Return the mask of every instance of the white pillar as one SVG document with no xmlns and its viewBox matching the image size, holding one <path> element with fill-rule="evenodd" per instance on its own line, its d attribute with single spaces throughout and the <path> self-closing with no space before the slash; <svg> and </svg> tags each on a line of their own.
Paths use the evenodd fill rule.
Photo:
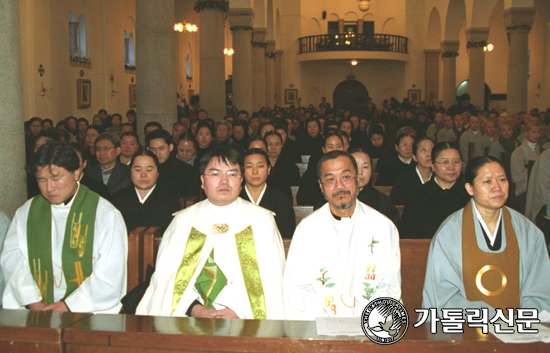
<svg viewBox="0 0 550 353">
<path fill-rule="evenodd" d="M 507 111 L 508 115 L 517 113 L 521 111 L 527 111 L 528 83 L 528 35 L 534 19 L 535 8 L 508 8 L 503 14 L 509 37 L 508 78 L 507 87 Z"/>
<path fill-rule="evenodd" d="M 200 35 L 200 107 L 206 110 L 209 117 L 217 121 L 222 120 L 226 113 L 225 98 L 225 60 L 223 51 L 224 49 L 224 12 L 219 9 L 205 9 L 200 11 L 200 25 L 199 29 Z"/>
<path fill-rule="evenodd" d="M 253 111 L 258 111 L 266 105 L 265 74 L 265 53 L 266 43 L 264 42 L 266 35 L 266 28 L 254 28 L 253 33 L 252 58 L 252 76 L 253 98 Z"/>
<path fill-rule="evenodd" d="M 484 109 L 485 95 L 485 56 L 484 47 L 486 46 L 489 33 L 489 28 L 470 27 L 465 31 L 468 39 L 467 46 L 469 53 L 469 67 L 468 88 L 468 92 L 471 98 L 471 103 L 475 106 L 477 105 Z"/>
<path fill-rule="evenodd" d="M 442 99 L 444 107 L 448 108 L 456 103 L 456 56 L 458 56 L 459 41 L 443 41 L 441 44 L 442 48 L 443 70 Z"/>
<path fill-rule="evenodd" d="M 175 5 L 174 0 L 159 0 L 154 2 L 147 0 L 136 0 L 136 99 L 138 115 L 138 132 L 143 139 L 143 128 L 147 122 L 154 121 L 161 123 L 164 128 L 170 131 L 172 125 L 177 119 L 177 108 L 176 101 L 177 85 L 175 41 L 175 32 L 173 28 L 175 21 Z"/>
<path fill-rule="evenodd" d="M 2 176 L 0 180 L 0 192 L 2 199 L 0 210 L 4 211 L 10 218 L 14 215 L 16 209 L 22 205 L 27 198 L 26 191 L 25 158 L 25 144 L 22 87 L 19 12 L 19 2 L 15 0 L 6 0 L 0 4 L 0 56 L 0 106 L 0 122 L 1 126 L 0 133 L 0 163 L 2 167 Z"/>
<path fill-rule="evenodd" d="M 249 8 L 233 8 L 229 10 L 229 22 L 230 20 L 233 39 L 233 47 L 234 51 L 232 63 L 233 67 L 233 81 L 232 88 L 234 105 L 240 110 L 245 110 L 251 114 L 253 105 L 252 76 L 252 48 L 251 44 L 252 38 L 252 29 L 251 25 L 253 17 L 253 11 Z"/>
</svg>

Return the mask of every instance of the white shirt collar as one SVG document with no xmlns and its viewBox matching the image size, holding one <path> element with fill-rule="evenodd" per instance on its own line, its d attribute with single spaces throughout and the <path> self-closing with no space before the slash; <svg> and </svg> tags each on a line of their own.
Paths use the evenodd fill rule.
<svg viewBox="0 0 550 353">
<path fill-rule="evenodd" d="M 145 196 L 143 199 L 142 199 L 140 194 L 137 188 L 135 188 L 136 193 L 138 197 L 140 203 L 143 204 L 144 204 L 155 188 L 156 187 L 156 183 L 149 191 Z"/>
<path fill-rule="evenodd" d="M 61 210 L 65 209 L 69 210 L 74 200 L 75 199 L 80 187 L 80 181 L 77 181 L 77 186 L 78 184 L 76 191 L 73 195 L 69 203 L 65 204 L 67 205 L 64 204 L 65 200 L 60 204 L 58 205 L 51 204 L 52 208 L 55 210 Z"/>
<path fill-rule="evenodd" d="M 480 131 L 480 129 L 479 129 L 476 131 L 470 129 L 471 133 L 474 133 L 472 134 L 477 135 Z"/>
<path fill-rule="evenodd" d="M 527 145 L 531 151 L 532 152 L 534 152 L 536 147 L 537 143 L 532 143 L 530 142 L 526 139 L 525 141 Z"/>
<path fill-rule="evenodd" d="M 254 201 L 252 197 L 246 184 L 245 185 L 245 190 L 249 198 L 250 202 L 256 205 L 259 205 L 263 197 L 267 187 L 267 185 L 265 182 L 264 185 L 263 189 L 258 198 L 257 202 Z"/>
<path fill-rule="evenodd" d="M 409 164 L 411 163 L 412 159 L 412 157 L 407 160 L 404 160 L 399 154 L 398 157 L 403 163 L 408 165 Z"/>
<path fill-rule="evenodd" d="M 502 217 L 502 209 L 500 209 L 499 216 L 497 221 L 497 225 L 495 228 L 493 233 L 490 232 L 484 220 L 483 219 L 474 203 L 473 202 L 475 211 L 478 219 L 485 232 L 489 238 L 492 247 L 493 246 L 494 246 L 501 221 Z"/>
<path fill-rule="evenodd" d="M 122 156 L 118 157 L 120 158 L 120 162 L 123 164 L 130 165 L 131 161 L 131 157 L 130 160 L 126 163 L 122 160 Z"/>
<path fill-rule="evenodd" d="M 423 180 L 422 176 L 419 171 L 418 166 L 418 164 L 415 168 L 415 169 L 420 180 L 422 184 L 426 184 L 425 183 Z M 431 173 L 428 179 L 428 181 L 431 180 L 432 176 L 433 173 Z"/>
</svg>

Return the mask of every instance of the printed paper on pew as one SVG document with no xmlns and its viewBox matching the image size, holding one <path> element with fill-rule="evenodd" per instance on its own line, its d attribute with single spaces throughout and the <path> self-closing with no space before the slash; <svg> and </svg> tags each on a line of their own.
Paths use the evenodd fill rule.
<svg viewBox="0 0 550 353">
<path fill-rule="evenodd" d="M 337 318 L 321 317 L 316 319 L 317 335 L 340 336 L 364 336 L 361 326 L 361 320 L 359 317 L 355 318 Z"/>
<path fill-rule="evenodd" d="M 506 343 L 524 343 L 541 342 L 550 343 L 550 328 L 547 327 L 541 324 L 533 324 L 531 328 L 539 330 L 538 334 L 533 333 L 533 334 L 522 333 L 518 333 L 516 327 L 513 334 L 496 334 L 494 331 L 494 325 L 489 325 L 489 332 L 502 341 Z M 508 329 L 507 325 L 505 328 Z"/>
</svg>

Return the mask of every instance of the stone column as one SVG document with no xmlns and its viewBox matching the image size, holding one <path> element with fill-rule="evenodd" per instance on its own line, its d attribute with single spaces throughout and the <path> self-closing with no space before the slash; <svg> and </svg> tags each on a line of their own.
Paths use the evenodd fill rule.
<svg viewBox="0 0 550 353">
<path fill-rule="evenodd" d="M 233 101 L 235 106 L 240 110 L 245 110 L 252 114 L 252 95 L 252 49 L 251 45 L 252 37 L 252 28 L 250 25 L 253 18 L 253 11 L 249 8 L 233 8 L 228 11 L 229 21 L 230 20 L 233 39 L 233 46 L 234 52 L 232 61 L 233 69 Z"/>
<path fill-rule="evenodd" d="M 484 47 L 486 46 L 489 32 L 489 28 L 481 27 L 471 27 L 466 30 L 466 35 L 468 40 L 467 45 L 469 52 L 469 67 L 468 88 L 468 92 L 471 98 L 471 102 L 474 106 L 479 105 L 483 109 L 488 108 L 484 106 L 485 100 L 485 56 Z"/>
<path fill-rule="evenodd" d="M 280 107 L 282 104 L 282 62 L 283 50 L 276 50 L 275 52 L 276 56 L 274 62 L 274 104 Z"/>
<path fill-rule="evenodd" d="M 217 121 L 222 120 L 226 113 L 225 102 L 225 60 L 223 51 L 224 49 L 224 12 L 219 9 L 205 9 L 200 11 L 200 24 L 199 28 L 200 38 L 200 107 L 206 110 L 209 117 Z"/>
<path fill-rule="evenodd" d="M 507 91 L 507 111 L 508 115 L 514 114 L 523 111 L 527 111 L 528 89 L 528 35 L 534 19 L 535 12 L 535 8 L 509 8 L 504 11 L 504 18 L 507 28 L 509 43 L 508 72 Z"/>
<path fill-rule="evenodd" d="M 267 43 L 265 58 L 266 76 L 265 83 L 266 81 L 266 106 L 272 110 L 274 106 L 275 93 L 274 91 L 275 87 L 274 83 L 275 77 L 274 73 L 275 67 L 275 55 L 276 57 L 275 48 L 275 40 L 268 40 Z"/>
<path fill-rule="evenodd" d="M 456 103 L 456 55 L 458 57 L 459 41 L 441 41 L 442 51 L 441 55 L 443 59 L 443 81 L 442 94 L 443 106 L 447 108 Z"/>
<path fill-rule="evenodd" d="M 2 197 L 2 203 L 0 209 L 6 213 L 9 218 L 13 217 L 15 211 L 27 200 L 25 166 L 25 136 L 23 132 L 24 117 L 23 112 L 22 80 L 21 63 L 19 12 L 19 2 L 15 0 L 6 0 L 0 4 L 0 53 L 0 103 L 0 163 L 3 169 L 0 181 L 0 193 Z"/>
<path fill-rule="evenodd" d="M 266 105 L 265 74 L 265 53 L 266 43 L 264 42 L 266 35 L 266 28 L 254 28 L 253 33 L 252 58 L 252 76 L 253 98 L 253 111 L 258 111 Z"/>
<path fill-rule="evenodd" d="M 434 100 L 435 103 L 437 103 L 439 99 L 439 63 L 441 51 L 440 49 L 424 49 L 425 59 L 425 101 Z"/>
<path fill-rule="evenodd" d="M 143 129 L 146 123 L 152 121 L 157 121 L 166 129 L 170 131 L 172 125 L 177 119 L 176 94 L 177 90 L 176 71 L 175 32 L 173 28 L 175 21 L 175 5 L 174 0 L 161 0 L 152 2 L 148 0 L 136 0 L 136 97 L 138 117 L 138 132 L 143 139 Z"/>
</svg>

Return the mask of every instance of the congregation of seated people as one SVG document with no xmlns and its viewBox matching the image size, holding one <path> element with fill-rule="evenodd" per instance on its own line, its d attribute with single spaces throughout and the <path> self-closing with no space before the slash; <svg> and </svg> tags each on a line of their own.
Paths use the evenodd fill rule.
<svg viewBox="0 0 550 353">
<path fill-rule="evenodd" d="M 192 96 L 189 107 L 178 101 L 178 119 L 170 127 L 149 120 L 138 133 L 136 111 L 128 110 L 125 116 L 102 109 L 90 119 L 71 117 L 56 122 L 35 117 L 25 123 L 28 200 L 18 211 L 0 239 L 4 244 L 0 261 L 6 288 L 2 307 L 60 311 L 119 312 L 123 295 L 131 296 L 127 313 L 223 318 L 312 320 L 320 316 L 360 316 L 367 301 L 384 296 L 402 299 L 400 239 L 432 239 L 428 256 L 417 260 L 427 264 L 422 307 L 484 307 L 530 307 L 550 311 L 550 290 L 543 280 L 525 279 L 527 272 L 534 278 L 550 272 L 550 260 L 541 227 L 550 188 L 550 146 L 548 128 L 550 112 L 533 110 L 512 115 L 475 108 L 466 93 L 447 110 L 442 103 L 386 100 L 378 108 L 369 98 L 347 108 L 333 109 L 325 98 L 319 105 L 269 109 L 250 112 L 231 106 L 225 117 L 212 117 L 200 105 L 199 96 Z M 91 281 L 75 275 L 77 284 L 51 288 L 34 278 L 30 258 L 51 259 L 53 271 L 43 277 L 54 282 L 69 266 L 58 258 L 66 247 L 45 251 L 38 249 L 46 240 L 58 245 L 75 230 L 74 216 L 79 212 L 92 236 L 93 251 L 82 256 L 83 277 L 95 280 L 99 288 L 111 288 L 100 295 L 90 288 Z M 128 257 L 127 234 L 140 227 L 158 227 L 159 243 L 154 274 L 149 273 L 139 292 L 126 287 L 126 266 L 112 279 L 103 279 L 107 266 L 117 266 Z M 479 266 L 510 261 L 511 283 L 516 285 L 499 299 L 486 297 L 469 282 L 475 274 L 461 257 Z M 255 276 L 260 278 L 259 302 L 249 299 Z M 256 266 L 247 276 L 242 268 L 244 256 L 252 256 Z M 102 262 L 98 251 L 110 252 L 117 260 L 112 263 Z M 53 229 L 45 230 L 30 223 L 47 220 Z M 307 207 L 309 215 L 302 220 L 299 207 Z M 189 257 L 197 245 L 200 253 L 190 262 Z M 24 295 L 17 291 L 24 286 L 34 288 Z M 34 236 L 41 238 L 34 246 L 26 240 Z M 535 266 L 545 273 L 528 272 Z M 328 303 L 327 294 L 339 300 Z M 219 235 L 232 235 L 231 242 Z M 526 293 L 540 298 L 534 302 Z M 500 251 L 508 245 L 510 252 Z"/>
</svg>

